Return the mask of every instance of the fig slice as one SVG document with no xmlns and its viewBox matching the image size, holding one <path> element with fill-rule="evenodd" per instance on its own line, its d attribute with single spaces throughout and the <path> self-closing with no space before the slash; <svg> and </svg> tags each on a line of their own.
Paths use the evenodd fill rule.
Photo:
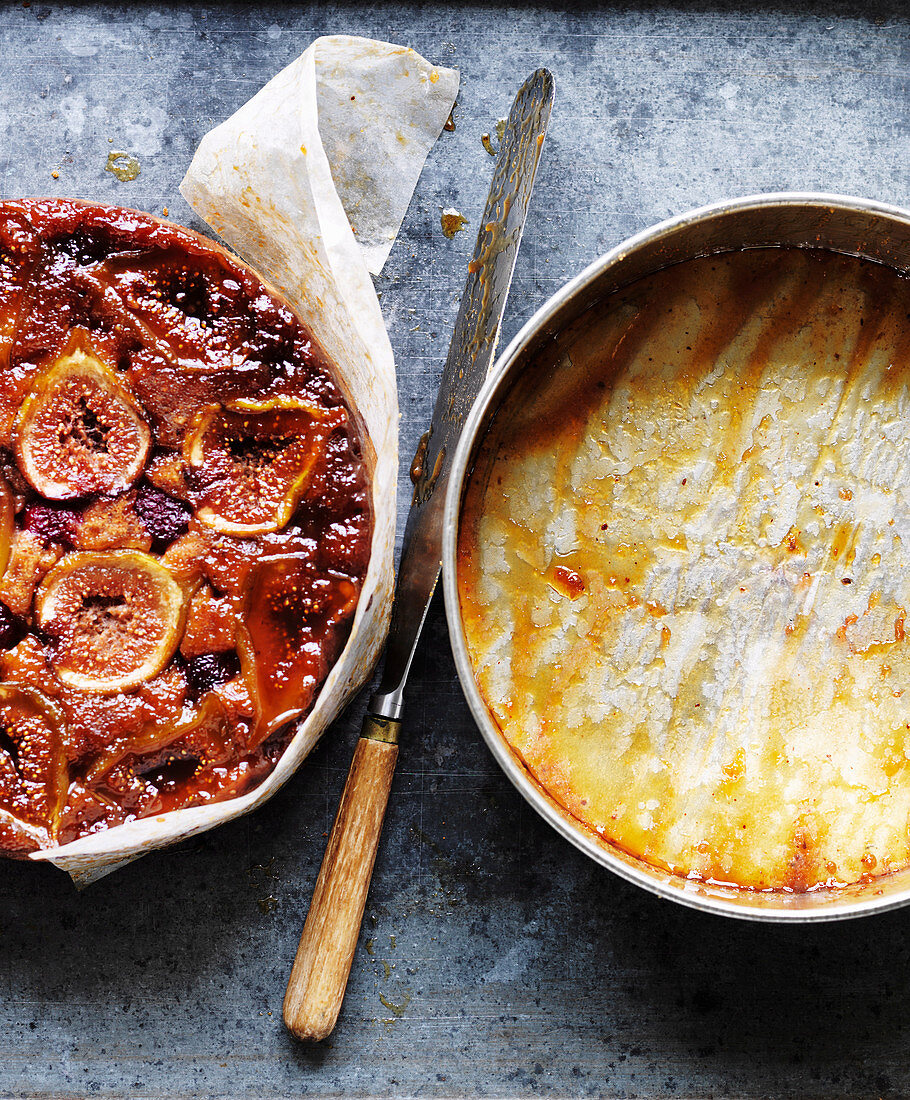
<svg viewBox="0 0 910 1100">
<path fill-rule="evenodd" d="M 15 523 L 15 504 L 10 487 L 4 478 L 0 477 L 0 577 L 4 573 L 10 560 Z"/>
<path fill-rule="evenodd" d="M 63 500 L 98 493 L 114 494 L 128 488 L 141 474 L 151 443 L 151 433 L 139 406 L 115 374 L 89 347 L 86 334 L 75 330 L 63 354 L 44 373 L 35 379 L 30 393 L 21 406 L 15 426 L 15 450 L 23 473 L 34 489 L 48 499 Z"/>
<path fill-rule="evenodd" d="M 92 762 L 86 777 L 87 783 L 95 783 L 128 757 L 139 760 L 154 753 L 159 753 L 178 742 L 192 744 L 198 748 L 198 743 L 203 737 L 220 736 L 222 744 L 229 736 L 224 705 L 216 695 L 208 695 L 199 708 L 186 711 L 184 716 L 176 722 L 167 725 L 149 724 L 142 732 L 130 739 L 113 745 Z M 201 763 L 210 763 L 206 758 Z"/>
<path fill-rule="evenodd" d="M 39 627 L 53 638 L 51 659 L 57 675 L 65 684 L 89 692 L 106 694 L 128 690 L 158 674 L 173 656 L 182 635 L 187 594 L 160 561 L 141 551 L 122 550 L 109 552 L 78 552 L 65 555 L 44 579 L 35 598 Z"/>
<path fill-rule="evenodd" d="M 294 555 L 280 555 L 260 559 L 249 572 L 243 620 L 237 632 L 238 649 L 244 676 L 256 705 L 256 724 L 250 747 L 255 747 L 280 726 L 306 712 L 337 657 L 344 640 L 346 623 L 354 616 L 360 589 L 350 578 L 317 572 L 308 561 Z"/>
<path fill-rule="evenodd" d="M 279 397 L 259 402 L 242 398 L 225 406 L 209 405 L 197 415 L 182 449 L 192 476 L 198 520 L 222 533 L 244 537 L 275 531 L 285 526 L 308 486 L 311 476 L 330 434 L 347 420 L 344 408 L 323 409 L 291 397 Z"/>
<path fill-rule="evenodd" d="M 36 830 L 45 830 L 50 841 L 55 839 L 69 784 L 65 745 L 63 717 L 56 705 L 35 689 L 14 683 L 0 683 L 0 809 L 21 824 L 24 832 L 37 842 Z"/>
</svg>

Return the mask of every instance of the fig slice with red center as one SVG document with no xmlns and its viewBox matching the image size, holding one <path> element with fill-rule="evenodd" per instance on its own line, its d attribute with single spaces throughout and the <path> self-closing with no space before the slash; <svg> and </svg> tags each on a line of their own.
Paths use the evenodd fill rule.
<svg viewBox="0 0 910 1100">
<path fill-rule="evenodd" d="M 22 472 L 35 490 L 50 500 L 63 500 L 93 494 L 122 492 L 139 477 L 150 449 L 151 435 L 141 409 L 117 376 L 91 349 L 84 334 L 75 331 L 65 351 L 48 370 L 34 380 L 31 392 L 20 408 L 15 427 L 15 449 Z"/>
<path fill-rule="evenodd" d="M 65 683 L 80 690 L 101 693 L 123 692 L 157 675 L 173 656 L 182 634 L 186 599 L 184 589 L 158 560 L 144 552 L 127 550 L 107 552 L 80 552 L 68 554 L 46 575 L 35 598 L 39 627 L 53 638 L 51 659 L 57 676 Z"/>
<path fill-rule="evenodd" d="M 60 816 L 68 789 L 68 773 L 65 749 L 63 717 L 57 706 L 37 690 L 14 683 L 0 683 L 0 818 L 10 817 L 29 841 L 29 847 L 41 847 L 56 839 Z"/>
<path fill-rule="evenodd" d="M 198 414 L 184 443 L 183 454 L 192 476 L 198 520 L 222 533 L 248 538 L 284 527 L 307 488 L 314 469 L 332 432 L 345 423 L 346 415 L 344 408 L 321 409 L 294 398 L 277 397 L 264 401 L 240 400 L 224 405 L 208 406 Z"/>
</svg>

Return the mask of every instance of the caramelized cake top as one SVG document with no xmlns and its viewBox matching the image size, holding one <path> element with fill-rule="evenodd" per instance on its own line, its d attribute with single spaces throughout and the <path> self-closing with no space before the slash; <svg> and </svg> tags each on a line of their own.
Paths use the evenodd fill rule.
<svg viewBox="0 0 910 1100">
<path fill-rule="evenodd" d="M 361 453 L 362 429 L 343 398 L 331 365 L 302 322 L 249 269 L 200 236 L 140 213 L 61 200 L 0 202 L 0 772 L 0 850 L 12 855 L 47 847 L 133 819 L 241 794 L 271 771 L 289 738 L 288 722 L 306 712 L 346 641 L 368 563 L 372 526 L 369 474 Z"/>
</svg>

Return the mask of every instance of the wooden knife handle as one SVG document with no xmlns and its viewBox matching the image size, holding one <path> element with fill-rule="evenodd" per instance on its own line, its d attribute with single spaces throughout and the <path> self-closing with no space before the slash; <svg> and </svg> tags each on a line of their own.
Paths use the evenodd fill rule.
<svg viewBox="0 0 910 1100">
<path fill-rule="evenodd" d="M 285 1024 L 298 1038 L 315 1041 L 324 1039 L 333 1030 L 339 1014 L 363 918 L 363 914 L 398 753 L 398 720 L 382 718 L 366 715 L 317 881 L 289 980 L 283 1008 Z"/>
</svg>

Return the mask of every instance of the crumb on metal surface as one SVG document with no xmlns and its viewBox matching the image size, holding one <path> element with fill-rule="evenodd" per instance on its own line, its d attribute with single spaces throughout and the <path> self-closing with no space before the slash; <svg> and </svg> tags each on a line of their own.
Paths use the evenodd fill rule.
<svg viewBox="0 0 910 1100">
<path fill-rule="evenodd" d="M 443 232 L 447 239 L 452 239 L 455 235 L 466 227 L 467 223 L 467 219 L 458 211 L 453 208 L 448 208 L 443 210 L 440 219 Z"/>
</svg>

